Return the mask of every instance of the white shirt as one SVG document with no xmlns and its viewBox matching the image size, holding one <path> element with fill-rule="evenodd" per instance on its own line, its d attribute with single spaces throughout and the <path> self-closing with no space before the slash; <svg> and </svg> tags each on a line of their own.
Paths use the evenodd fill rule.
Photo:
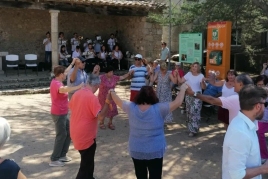
<svg viewBox="0 0 268 179">
<path fill-rule="evenodd" d="M 110 38 L 107 43 L 109 46 L 111 51 L 113 51 L 113 48 L 115 44 L 115 39 L 112 39 Z"/>
<path fill-rule="evenodd" d="M 230 124 L 227 130 L 224 140 L 223 148 L 222 165 L 222 179 L 241 179 L 245 177 L 246 173 L 246 168 L 250 168 L 262 166 L 261 165 L 260 149 L 259 146 L 258 137 L 256 132 L 257 126 L 256 128 L 257 121 L 253 122 L 246 116 L 243 113 L 239 112 L 237 116 L 233 120 Z M 251 179 L 262 179 L 263 176 L 259 175 Z"/>
<path fill-rule="evenodd" d="M 72 47 L 72 51 L 75 51 L 76 50 L 76 46 L 79 46 L 80 43 L 79 40 L 78 40 L 74 38 L 72 38 L 71 41 Z"/>
<path fill-rule="evenodd" d="M 220 101 L 221 99 L 222 104 L 222 108 L 228 109 L 229 111 L 229 122 L 230 124 L 233 119 L 238 113 L 240 109 L 239 97 L 237 93 L 236 95 L 234 95 L 227 97 L 219 97 Z"/>
<path fill-rule="evenodd" d="M 80 52 L 78 52 L 75 50 L 72 54 L 72 58 L 76 58 L 80 56 L 81 56 Z"/>
<path fill-rule="evenodd" d="M 51 51 L 52 47 L 51 49 L 51 41 L 45 45 L 45 51 Z M 47 42 L 48 38 L 47 38 L 43 40 L 43 44 L 45 44 Z"/>
<path fill-rule="evenodd" d="M 226 82 L 224 82 L 224 84 L 222 88 L 222 97 L 226 97 L 234 95 L 238 94 L 234 91 L 234 87 L 230 88 L 229 89 L 226 85 Z"/>
<path fill-rule="evenodd" d="M 192 75 L 191 71 L 190 73 L 189 71 L 184 77 L 185 81 L 186 79 L 186 84 L 190 86 L 194 92 L 202 92 L 201 85 L 202 79 L 204 78 L 203 74 L 200 73 L 200 74 L 196 76 Z"/>
</svg>

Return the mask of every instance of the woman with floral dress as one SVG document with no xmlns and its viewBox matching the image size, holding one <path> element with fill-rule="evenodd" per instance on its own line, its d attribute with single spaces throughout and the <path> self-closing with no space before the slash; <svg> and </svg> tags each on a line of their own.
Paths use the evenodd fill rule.
<svg viewBox="0 0 268 179">
<path fill-rule="evenodd" d="M 131 71 L 128 73 L 122 76 L 117 76 L 113 74 L 114 69 L 110 66 L 108 66 L 105 70 L 105 74 L 100 76 L 101 81 L 99 89 L 98 98 L 101 105 L 102 106 L 104 106 L 106 97 L 110 89 L 114 89 L 116 85 L 119 80 L 123 80 L 130 76 L 133 72 Z M 106 117 L 110 119 L 109 120 L 107 127 L 114 131 L 115 127 L 112 123 L 113 117 L 119 114 L 118 113 L 118 112 L 116 104 L 112 101 L 111 104 L 110 109 L 109 109 Z M 99 124 L 100 129 L 106 129 L 104 122 L 105 119 L 103 119 Z"/>
<path fill-rule="evenodd" d="M 153 78 L 151 82 L 152 83 L 157 80 L 157 84 L 156 93 L 160 103 L 167 102 L 172 102 L 172 98 L 171 83 L 172 82 L 175 84 L 177 84 L 177 74 L 173 76 L 171 73 L 167 71 L 167 67 L 166 63 L 162 63 L 160 66 L 160 71 L 155 74 L 154 75 L 154 76 L 150 78 Z M 171 112 L 165 117 L 164 123 L 169 123 L 173 121 L 173 116 Z"/>
</svg>

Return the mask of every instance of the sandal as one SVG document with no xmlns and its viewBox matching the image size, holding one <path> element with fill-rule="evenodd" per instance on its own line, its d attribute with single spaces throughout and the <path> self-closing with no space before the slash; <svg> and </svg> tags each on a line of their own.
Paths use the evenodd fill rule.
<svg viewBox="0 0 268 179">
<path fill-rule="evenodd" d="M 115 130 L 115 126 L 111 123 L 109 123 L 108 126 L 109 129 L 114 130 Z"/>
<path fill-rule="evenodd" d="M 100 129 L 106 129 L 106 127 L 104 123 L 100 123 L 99 126 Z"/>
</svg>

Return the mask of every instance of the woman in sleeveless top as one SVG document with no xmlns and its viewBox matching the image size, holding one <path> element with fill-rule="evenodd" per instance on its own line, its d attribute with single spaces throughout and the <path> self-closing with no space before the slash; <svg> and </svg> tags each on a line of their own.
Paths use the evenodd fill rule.
<svg viewBox="0 0 268 179">
<path fill-rule="evenodd" d="M 157 80 L 158 81 L 156 91 L 157 96 L 159 100 L 159 102 L 163 103 L 164 102 L 172 102 L 172 93 L 170 84 L 171 82 L 176 83 L 177 83 L 177 78 L 172 76 L 171 72 L 168 72 L 166 63 L 162 63 L 160 66 L 160 72 L 156 73 L 152 80 L 152 83 Z M 164 122 L 167 123 L 173 122 L 173 116 L 171 112 L 165 117 L 165 118 Z M 176 74 L 175 76 L 177 76 Z"/>
<path fill-rule="evenodd" d="M 4 159 L 0 157 L 0 178 L 3 179 L 26 179 L 25 175 L 22 173 L 20 167 L 12 160 L 8 159 Z M 0 117 L 0 149 L 2 148 L 5 143 L 9 140 L 11 132 L 10 126 L 6 119 Z"/>
<path fill-rule="evenodd" d="M 263 63 L 263 68 L 260 74 L 260 75 L 264 75 L 268 76 L 268 61 L 265 63 Z"/>
<path fill-rule="evenodd" d="M 227 76 L 225 80 L 226 81 L 219 81 L 215 83 L 215 86 L 221 86 L 222 88 L 222 96 L 225 97 L 231 96 L 233 95 L 237 95 L 237 94 L 234 90 L 234 84 L 236 75 L 237 77 L 237 72 L 234 70 L 230 70 L 227 72 Z M 226 130 L 229 124 L 229 112 L 228 110 L 221 107 L 219 107 L 218 112 L 218 120 L 219 120 L 224 123 L 224 126 Z"/>
</svg>

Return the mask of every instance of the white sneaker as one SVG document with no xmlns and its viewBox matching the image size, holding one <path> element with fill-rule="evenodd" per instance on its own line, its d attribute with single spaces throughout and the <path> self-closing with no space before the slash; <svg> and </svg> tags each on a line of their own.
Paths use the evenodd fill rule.
<svg viewBox="0 0 268 179">
<path fill-rule="evenodd" d="M 62 162 L 58 160 L 56 161 L 51 161 L 49 164 L 49 166 L 54 167 L 63 167 L 65 164 Z"/>
<path fill-rule="evenodd" d="M 73 159 L 70 157 L 67 156 L 59 158 L 59 161 L 64 162 L 69 162 Z"/>
</svg>

